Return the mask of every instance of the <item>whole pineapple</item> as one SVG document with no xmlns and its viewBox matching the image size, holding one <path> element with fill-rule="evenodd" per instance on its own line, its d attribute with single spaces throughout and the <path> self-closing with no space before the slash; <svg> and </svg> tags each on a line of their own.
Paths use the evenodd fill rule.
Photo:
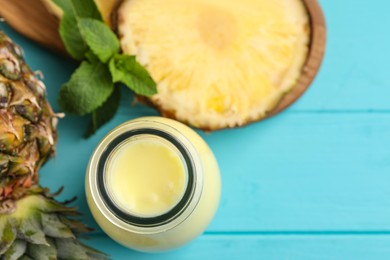
<svg viewBox="0 0 390 260">
<path fill-rule="evenodd" d="M 74 238 L 78 233 L 88 231 L 86 226 L 68 217 L 77 215 L 76 210 L 58 202 L 49 194 L 48 190 L 40 187 L 38 183 L 38 170 L 55 151 L 57 115 L 53 111 L 46 98 L 46 92 L 44 84 L 36 78 L 34 74 L 24 61 L 21 49 L 12 42 L 4 33 L 0 31 L 0 259 L 88 259 L 105 257 L 101 253 L 82 244 Z"/>
</svg>

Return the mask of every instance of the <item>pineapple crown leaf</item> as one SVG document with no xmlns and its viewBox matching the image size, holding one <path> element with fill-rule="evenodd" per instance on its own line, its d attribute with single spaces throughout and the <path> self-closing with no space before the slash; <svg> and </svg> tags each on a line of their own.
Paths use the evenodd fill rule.
<svg viewBox="0 0 390 260">
<path fill-rule="evenodd" d="M 50 246 L 40 245 L 32 244 L 28 244 L 28 248 L 27 249 L 30 256 L 34 259 L 57 259 L 57 255 L 56 248 L 54 242 L 51 238 L 48 238 L 47 240 Z"/>
<path fill-rule="evenodd" d="M 40 193 L 26 195 L 22 200 L 16 212 L 8 215 L 0 215 L 0 258 L 11 259 L 20 259 L 22 256 L 28 259 L 108 259 L 107 255 L 88 246 L 75 239 L 79 234 L 92 231 L 82 223 L 74 219 L 68 218 L 68 213 L 75 212 L 75 208 L 71 208 L 58 202 L 51 196 L 46 196 L 49 190 L 39 187 L 32 188 Z"/>
<path fill-rule="evenodd" d="M 5 253 L 15 240 L 16 238 L 16 231 L 13 224 L 9 221 L 6 219 L 1 220 L 0 218 L 0 231 L 2 231 L 0 234 L 0 256 Z"/>
<path fill-rule="evenodd" d="M 17 241 L 16 239 L 7 251 L 4 256 L 5 259 L 18 259 L 23 255 L 26 250 L 27 246 L 27 244 L 25 241 L 21 240 L 18 239 Z"/>
<path fill-rule="evenodd" d="M 32 214 L 28 214 L 28 217 L 24 217 L 20 219 L 17 220 L 18 230 L 18 238 L 26 241 L 30 243 L 42 245 L 49 245 L 47 241 L 46 240 L 46 235 L 42 229 L 42 227 L 39 214 L 34 213 Z"/>
<path fill-rule="evenodd" d="M 67 50 L 72 57 L 82 62 L 79 68 L 74 72 L 69 81 L 62 86 L 59 96 L 59 103 L 62 109 L 67 112 L 82 116 L 88 114 L 91 118 L 91 123 L 87 131 L 86 136 L 93 134 L 99 127 L 111 119 L 115 114 L 119 105 L 120 97 L 120 92 L 114 91 L 114 83 L 122 83 L 139 95 L 150 96 L 154 95 L 157 91 L 156 84 L 147 71 L 136 60 L 134 56 L 119 54 L 120 50 L 120 44 L 118 39 L 112 30 L 104 23 L 96 5 L 93 0 L 52 0 L 65 12 L 61 20 L 59 32 L 62 39 Z"/>
<path fill-rule="evenodd" d="M 62 222 L 56 214 L 41 214 L 41 221 L 42 223 L 43 231 L 47 236 L 61 238 L 75 238 L 75 237 L 71 229 L 66 224 Z"/>
</svg>

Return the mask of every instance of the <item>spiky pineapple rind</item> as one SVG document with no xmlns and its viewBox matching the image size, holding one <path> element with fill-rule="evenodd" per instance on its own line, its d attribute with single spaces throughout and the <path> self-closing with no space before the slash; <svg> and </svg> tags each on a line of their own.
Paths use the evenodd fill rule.
<svg viewBox="0 0 390 260">
<path fill-rule="evenodd" d="M 38 79 L 25 62 L 22 49 L 6 36 L 4 32 L 0 31 L 0 204 L 6 200 L 15 200 L 19 197 L 24 196 L 24 190 L 38 182 L 38 170 L 55 151 L 55 144 L 57 136 L 55 128 L 57 118 L 46 98 L 46 88 L 42 81 Z"/>
<path fill-rule="evenodd" d="M 88 259 L 105 258 L 104 254 L 90 248 L 76 239 L 79 234 L 90 231 L 90 229 L 73 217 L 80 215 L 75 208 L 69 207 L 64 203 L 60 203 L 53 198 L 55 194 L 51 195 L 48 190 L 38 186 L 38 170 L 54 152 L 56 140 L 56 123 L 58 115 L 54 114 L 46 98 L 46 90 L 44 85 L 35 75 L 24 61 L 22 50 L 11 41 L 4 33 L 0 30 L 0 259 Z"/>
</svg>

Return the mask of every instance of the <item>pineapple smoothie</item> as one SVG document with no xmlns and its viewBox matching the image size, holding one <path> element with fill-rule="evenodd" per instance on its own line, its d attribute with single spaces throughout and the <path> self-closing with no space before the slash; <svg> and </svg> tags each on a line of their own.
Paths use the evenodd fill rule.
<svg viewBox="0 0 390 260">
<path fill-rule="evenodd" d="M 167 212 L 177 204 L 184 193 L 186 184 L 186 172 L 178 151 L 174 151 L 174 147 L 169 147 L 170 144 L 152 136 L 144 136 L 135 140 L 130 140 L 124 144 L 111 154 L 112 158 L 107 166 L 107 171 L 109 175 L 108 188 L 115 203 L 125 211 L 130 212 L 135 215 L 148 217 L 161 215 Z"/>
<path fill-rule="evenodd" d="M 145 117 L 130 121 L 114 129 L 102 140 L 93 153 L 87 170 L 86 181 L 86 192 L 88 204 L 95 219 L 102 229 L 113 239 L 123 245 L 136 250 L 147 252 L 157 252 L 175 248 L 187 243 L 202 233 L 211 221 L 218 207 L 221 189 L 221 185 L 218 164 L 211 150 L 201 137 L 193 130 L 179 122 L 169 119 L 158 117 Z"/>
</svg>

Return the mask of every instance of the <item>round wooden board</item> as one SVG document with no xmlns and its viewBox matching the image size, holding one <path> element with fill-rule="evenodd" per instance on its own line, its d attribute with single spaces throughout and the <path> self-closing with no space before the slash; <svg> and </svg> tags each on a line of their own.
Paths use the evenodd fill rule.
<svg viewBox="0 0 390 260">
<path fill-rule="evenodd" d="M 304 0 L 307 9 L 310 17 L 311 33 L 311 39 L 309 49 L 309 53 L 301 74 L 295 87 L 283 97 L 276 107 L 270 112 L 266 118 L 270 117 L 279 113 L 288 107 L 298 99 L 309 88 L 317 73 L 321 65 L 325 51 L 326 43 L 326 24 L 325 20 L 324 15 L 320 6 L 316 0 Z"/>
<path fill-rule="evenodd" d="M 0 14 L 8 24 L 20 33 L 33 40 L 51 49 L 61 53 L 66 53 L 64 46 L 59 36 L 58 30 L 59 22 L 58 18 L 51 14 L 42 3 L 41 0 L 19 0 L 15 1 L 5 0 L 0 0 Z M 311 42 L 308 57 L 296 86 L 289 92 L 285 95 L 273 110 L 269 112 L 266 118 L 276 115 L 288 107 L 298 99 L 309 88 L 319 69 L 324 55 L 326 42 L 326 27 L 324 15 L 320 6 L 316 0 L 303 0 L 306 6 L 311 19 Z"/>
<path fill-rule="evenodd" d="M 5 22 L 8 24 L 21 34 L 37 42 L 40 44 L 57 52 L 66 53 L 65 48 L 60 38 L 58 30 L 59 24 L 59 19 L 50 13 L 40 0 L 0 0 L 0 17 L 4 18 Z"/>
</svg>

